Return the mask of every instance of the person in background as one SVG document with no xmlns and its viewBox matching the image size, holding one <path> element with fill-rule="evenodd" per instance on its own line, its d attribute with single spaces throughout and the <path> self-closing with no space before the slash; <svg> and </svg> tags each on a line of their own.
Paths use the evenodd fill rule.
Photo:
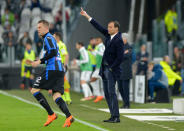
<svg viewBox="0 0 184 131">
<path fill-rule="evenodd" d="M 32 41 L 30 37 L 29 38 L 29 33 L 28 32 L 24 32 L 24 35 L 23 36 L 18 43 L 16 48 L 17 52 L 17 55 L 18 59 L 22 59 L 24 54 L 24 50 L 26 46 L 26 43 L 28 43 L 32 44 Z"/>
<path fill-rule="evenodd" d="M 137 75 L 146 75 L 148 62 L 148 57 L 149 55 L 147 51 L 146 50 L 146 46 L 144 45 L 141 46 L 141 51 L 137 53 L 136 57 L 137 57 L 138 64 Z"/>
<path fill-rule="evenodd" d="M 15 21 L 15 17 L 13 13 L 8 10 L 10 9 L 6 8 L 5 7 L 5 12 L 1 17 L 1 24 L 4 26 L 9 25 L 7 24 L 13 25 Z"/>
<path fill-rule="evenodd" d="M 162 66 L 161 66 L 158 64 L 154 65 L 153 61 L 152 63 L 151 61 L 148 65 L 148 73 L 147 71 L 148 75 L 147 73 L 148 78 L 148 82 L 149 94 L 151 99 L 148 101 L 153 102 L 154 100 L 154 93 L 155 89 L 164 88 L 168 88 L 168 79 L 165 73 L 162 69 L 163 69 Z"/>
<path fill-rule="evenodd" d="M 96 59 L 96 68 L 92 75 L 90 82 L 91 87 L 92 85 L 94 96 L 96 96 L 96 99 L 94 101 L 95 103 L 101 101 L 103 98 L 102 94 L 100 92 L 100 78 L 99 73 L 102 60 L 103 55 L 105 48 L 105 47 L 101 38 L 99 37 L 97 38 L 96 39 L 96 46 L 94 51 L 92 52 Z"/>
<path fill-rule="evenodd" d="M 129 86 L 130 80 L 132 77 L 132 47 L 129 45 L 128 40 L 129 37 L 127 33 L 122 33 L 122 37 L 124 44 L 124 54 L 123 58 L 124 58 L 123 62 L 121 64 L 122 72 L 119 80 L 118 81 L 118 89 L 122 98 L 123 102 L 123 106 L 120 108 L 130 108 L 129 95 Z"/>
<path fill-rule="evenodd" d="M 61 57 L 61 60 L 64 66 L 66 71 L 65 72 L 65 73 L 66 74 L 67 68 L 68 63 L 69 59 L 69 57 L 66 45 L 62 42 L 61 33 L 57 32 L 55 32 L 54 35 L 53 35 L 57 42 L 59 48 L 59 52 Z M 65 75 L 64 78 L 64 94 L 62 96 L 63 100 L 68 104 L 71 104 L 72 101 L 70 96 L 70 92 L 69 88 L 70 90 L 70 85 L 67 79 L 66 75 Z"/>
<path fill-rule="evenodd" d="M 26 77 L 28 77 L 29 83 L 29 89 L 31 89 L 33 85 L 33 80 L 34 78 L 33 73 L 34 71 L 31 65 L 29 63 L 28 65 L 26 61 L 34 61 L 36 56 L 35 57 L 35 53 L 33 49 L 32 48 L 31 43 L 27 42 L 26 41 L 26 46 L 25 44 L 26 49 L 24 53 L 24 57 L 23 61 L 24 65 L 23 63 L 24 69 L 23 67 L 24 72 L 23 70 L 24 74 L 22 80 L 22 82 L 20 86 L 21 89 L 24 89 L 25 87 L 26 81 Z"/>
<path fill-rule="evenodd" d="M 74 65 L 78 64 L 76 65 L 80 66 L 81 74 L 80 83 L 83 90 L 84 96 L 85 97 L 80 100 L 83 101 L 84 101 L 93 99 L 93 95 L 90 88 L 88 84 L 87 84 L 90 80 L 91 75 L 92 71 L 91 61 L 90 60 L 89 55 L 82 42 L 77 42 L 76 44 L 76 48 L 79 52 L 80 54 L 80 58 L 79 60 L 75 59 L 74 58 L 73 63 Z"/>
<path fill-rule="evenodd" d="M 168 78 L 168 83 L 170 87 L 172 90 L 172 95 L 179 95 L 179 94 L 180 83 L 182 83 L 182 77 L 177 74 L 177 73 L 172 70 L 170 65 L 168 64 L 170 64 L 170 60 L 169 56 L 164 56 L 163 59 L 164 60 L 160 62 L 161 67 L 162 65 L 163 70 L 166 74 Z"/>
<path fill-rule="evenodd" d="M 184 45 L 181 50 L 181 70 L 182 84 L 181 95 L 184 96 Z"/>
<path fill-rule="evenodd" d="M 43 46 L 42 41 L 43 40 L 39 37 L 37 29 L 34 34 L 34 43 L 36 44 L 37 50 L 37 54 L 39 55 L 41 51 Z"/>
<path fill-rule="evenodd" d="M 88 50 L 90 53 L 90 57 L 93 70 L 94 71 L 96 67 L 96 59 L 94 54 L 93 53 L 95 50 L 96 43 L 96 39 L 92 37 L 91 39 L 90 37 L 90 42 L 88 46 Z"/>
<path fill-rule="evenodd" d="M 174 58 L 172 63 L 172 67 L 173 71 L 177 73 L 179 75 L 181 75 L 180 70 L 181 72 L 181 55 L 180 51 L 178 47 L 174 47 Z"/>
<path fill-rule="evenodd" d="M 168 40 L 175 39 L 176 37 L 176 32 L 178 28 L 178 23 L 177 25 L 178 21 L 177 23 L 178 16 L 176 12 L 174 7 L 171 8 L 173 9 L 168 10 L 164 18 L 164 20 L 166 27 L 168 35 Z"/>
</svg>

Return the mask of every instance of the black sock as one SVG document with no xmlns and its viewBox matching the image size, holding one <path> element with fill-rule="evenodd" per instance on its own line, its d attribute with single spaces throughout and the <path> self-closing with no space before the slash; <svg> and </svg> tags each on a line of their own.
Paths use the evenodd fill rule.
<svg viewBox="0 0 184 131">
<path fill-rule="evenodd" d="M 54 113 L 50 107 L 47 101 L 43 95 L 39 92 L 37 92 L 33 94 L 34 96 L 37 100 L 42 106 L 43 108 L 44 106 L 44 109 L 49 113 L 47 114 L 52 115 Z"/>
<path fill-rule="evenodd" d="M 58 97 L 55 101 L 56 103 L 64 114 L 65 114 L 67 118 L 71 116 L 71 115 L 66 104 L 62 98 L 60 97 Z"/>
<path fill-rule="evenodd" d="M 22 82 L 22 84 L 25 84 L 26 82 L 26 77 L 23 77 Z"/>
<path fill-rule="evenodd" d="M 29 79 L 29 87 L 31 87 L 32 89 L 33 84 L 33 80 L 31 79 Z"/>
</svg>

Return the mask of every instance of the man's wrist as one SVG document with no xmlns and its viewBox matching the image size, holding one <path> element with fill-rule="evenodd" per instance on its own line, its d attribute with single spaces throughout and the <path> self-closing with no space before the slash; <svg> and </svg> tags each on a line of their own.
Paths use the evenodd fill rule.
<svg viewBox="0 0 184 131">
<path fill-rule="evenodd" d="M 89 17 L 88 19 L 89 23 L 92 19 L 92 17 Z"/>
</svg>

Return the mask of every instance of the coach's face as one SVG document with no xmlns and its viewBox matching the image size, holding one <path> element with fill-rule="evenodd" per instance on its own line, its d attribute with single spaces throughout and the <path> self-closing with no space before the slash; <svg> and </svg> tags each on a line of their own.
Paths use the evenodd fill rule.
<svg viewBox="0 0 184 131">
<path fill-rule="evenodd" d="M 38 23 L 37 28 L 39 37 L 40 36 L 46 35 L 44 34 L 48 32 L 46 32 L 46 27 L 42 24 L 44 23 Z"/>
<path fill-rule="evenodd" d="M 112 22 L 111 21 L 108 25 L 108 33 L 111 35 L 113 35 L 117 33 L 118 32 L 118 28 L 116 27 L 114 27 L 114 23 Z"/>
</svg>

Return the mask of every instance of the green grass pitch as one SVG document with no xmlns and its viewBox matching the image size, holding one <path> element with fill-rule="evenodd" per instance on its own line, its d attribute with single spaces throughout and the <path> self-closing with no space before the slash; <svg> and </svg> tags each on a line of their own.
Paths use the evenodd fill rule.
<svg viewBox="0 0 184 131">
<path fill-rule="evenodd" d="M 62 130 L 73 131 L 93 131 L 98 130 L 94 128 L 79 122 L 80 121 L 75 121 L 70 128 L 61 128 L 64 123 L 66 117 L 59 115 L 58 119 L 53 122 L 52 124 L 47 127 L 43 127 L 44 122 L 45 122 L 47 117 L 47 113 L 42 109 L 34 105 L 29 104 L 16 99 L 6 95 L 0 94 L 0 131 L 58 131 Z M 157 122 L 149 121 L 153 124 L 148 124 L 148 122 L 142 122 L 127 118 L 123 116 L 125 114 L 121 114 L 121 123 L 114 123 L 116 124 L 108 123 L 103 123 L 102 120 L 109 118 L 109 113 L 103 112 L 96 109 L 101 108 L 107 108 L 105 100 L 98 103 L 94 103 L 93 101 L 81 102 L 79 101 L 83 94 L 74 93 L 76 92 L 71 92 L 73 103 L 68 106 L 73 116 L 80 120 L 84 121 L 90 124 L 98 127 L 102 129 L 113 131 L 165 131 L 169 130 L 184 131 L 184 122 Z M 28 90 L 10 90 L 5 92 L 10 94 L 15 95 L 24 99 L 32 102 L 37 103 L 37 102 Z M 172 108 L 172 103 L 166 104 L 136 104 L 132 103 L 130 108 Z M 52 100 L 52 98 L 48 96 L 48 92 L 43 92 L 52 108 L 56 111 L 60 111 L 56 105 Z M 175 115 L 173 114 L 150 114 L 153 115 Z M 141 115 L 147 115 L 145 114 L 138 114 Z M 120 104 L 121 107 L 121 101 Z"/>
</svg>

